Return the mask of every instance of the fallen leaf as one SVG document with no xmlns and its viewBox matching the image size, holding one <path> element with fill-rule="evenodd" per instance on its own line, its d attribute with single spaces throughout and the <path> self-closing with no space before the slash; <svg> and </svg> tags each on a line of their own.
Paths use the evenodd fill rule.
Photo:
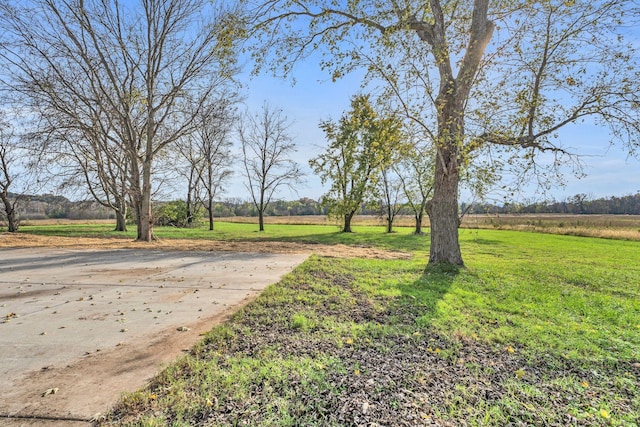
<svg viewBox="0 0 640 427">
<path fill-rule="evenodd" d="M 184 332 L 188 331 L 191 329 L 185 326 L 181 326 L 177 328 L 177 331 Z"/>
<path fill-rule="evenodd" d="M 44 391 L 41 396 L 44 397 L 51 394 L 55 394 L 57 393 L 59 389 L 57 388 L 51 388 Z"/>
<path fill-rule="evenodd" d="M 368 412 L 370 405 L 368 402 L 364 402 L 362 405 L 362 410 L 363 414 L 366 414 Z"/>
</svg>

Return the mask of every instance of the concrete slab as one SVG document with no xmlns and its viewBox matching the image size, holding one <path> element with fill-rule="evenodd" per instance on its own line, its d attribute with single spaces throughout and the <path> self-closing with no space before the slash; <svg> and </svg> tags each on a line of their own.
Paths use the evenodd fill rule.
<svg viewBox="0 0 640 427">
<path fill-rule="evenodd" d="M 116 400 L 121 392 L 137 390 L 165 363 L 175 359 L 182 349 L 190 347 L 205 332 L 239 306 L 254 297 L 268 285 L 274 283 L 306 258 L 303 254 L 282 254 L 213 252 L 180 252 L 148 250 L 83 250 L 36 248 L 30 249 L 0 249 L 0 382 L 2 389 L 0 400 L 0 425 L 67 425 L 85 423 Z"/>
</svg>

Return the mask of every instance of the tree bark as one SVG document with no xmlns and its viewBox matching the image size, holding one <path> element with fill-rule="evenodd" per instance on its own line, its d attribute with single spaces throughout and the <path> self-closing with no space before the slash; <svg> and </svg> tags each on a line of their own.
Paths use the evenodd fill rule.
<svg viewBox="0 0 640 427">
<path fill-rule="evenodd" d="M 389 215 L 387 218 L 387 228 L 386 232 L 388 233 L 392 233 L 393 231 L 393 220 L 391 216 L 391 213 L 389 213 Z"/>
<path fill-rule="evenodd" d="M 258 213 L 259 215 L 259 231 L 264 231 L 264 209 L 260 209 Z"/>
<path fill-rule="evenodd" d="M 438 112 L 438 137 L 435 168 L 433 194 L 429 207 L 429 213 L 431 228 L 430 238 L 431 242 L 429 264 L 448 264 L 456 266 L 464 266 L 463 262 L 458 237 L 459 218 L 458 211 L 458 196 L 460 173 L 459 169 L 460 147 L 464 139 L 464 104 L 466 97 L 457 93 L 457 83 L 452 79 L 441 87 L 439 95 L 436 101 Z"/>
<path fill-rule="evenodd" d="M 12 204 L 9 200 L 2 197 L 5 206 L 5 210 L 7 221 L 7 231 L 11 233 L 18 231 L 19 225 L 19 221 L 17 220 L 16 211 Z"/>
<path fill-rule="evenodd" d="M 423 235 L 422 227 L 423 213 L 424 212 L 420 212 L 420 213 L 415 214 L 414 219 L 415 217 L 415 229 L 414 234 L 417 235 Z"/>
<path fill-rule="evenodd" d="M 139 202 L 140 210 L 138 216 L 138 227 L 137 240 L 148 242 L 154 240 L 153 229 L 153 223 L 151 197 L 152 190 L 151 187 L 151 158 L 146 158 L 143 164 L 142 189 Z"/>
<path fill-rule="evenodd" d="M 430 238 L 431 242 L 429 264 L 447 264 L 463 266 L 463 262 L 459 244 L 458 233 L 459 222 L 458 215 L 458 195 L 459 173 L 455 159 L 444 149 L 438 147 L 438 157 L 443 156 L 443 161 L 439 158 L 436 164 L 434 187 L 434 192 L 430 207 L 430 221 L 431 227 Z"/>
<path fill-rule="evenodd" d="M 115 211 L 116 217 L 116 226 L 114 231 L 119 232 L 125 232 L 127 231 L 126 222 L 126 214 L 127 213 L 120 209 Z"/>
<path fill-rule="evenodd" d="M 342 232 L 349 233 L 353 232 L 352 231 L 351 226 L 352 219 L 355 213 L 356 212 L 351 212 L 344 215 L 344 226 Z"/>
<path fill-rule="evenodd" d="M 208 206 L 209 226 L 209 230 L 212 231 L 214 230 L 214 226 L 213 209 L 213 200 L 214 199 L 210 198 L 208 200 Z"/>
</svg>

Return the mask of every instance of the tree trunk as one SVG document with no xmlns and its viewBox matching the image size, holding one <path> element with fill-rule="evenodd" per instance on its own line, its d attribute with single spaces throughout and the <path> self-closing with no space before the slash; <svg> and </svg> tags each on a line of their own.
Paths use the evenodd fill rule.
<svg viewBox="0 0 640 427">
<path fill-rule="evenodd" d="M 393 231 L 393 219 L 391 215 L 391 213 L 389 213 L 389 215 L 387 218 L 387 227 L 386 232 L 388 233 L 392 233 Z"/>
<path fill-rule="evenodd" d="M 8 227 L 7 231 L 11 233 L 17 232 L 19 227 L 19 222 L 16 216 L 16 210 L 12 206 L 8 206 L 7 208 L 6 206 L 6 211 L 7 223 Z"/>
<path fill-rule="evenodd" d="M 213 199 L 210 197 L 208 200 L 208 205 L 209 225 L 209 230 L 212 231 L 214 230 L 214 226 L 213 209 Z"/>
<path fill-rule="evenodd" d="M 126 222 L 126 212 L 122 212 L 124 211 L 120 209 L 116 209 L 118 210 L 115 210 L 116 220 L 116 227 L 114 231 L 119 232 L 125 232 L 127 231 Z"/>
<path fill-rule="evenodd" d="M 186 214 L 185 212 L 186 218 L 186 226 L 189 227 L 191 226 L 193 222 L 193 218 L 192 205 L 191 197 L 190 194 L 187 198 L 186 205 Z"/>
<path fill-rule="evenodd" d="M 0 193 L 0 198 L 4 204 L 7 221 L 7 232 L 17 232 L 19 227 L 19 222 L 16 215 L 15 205 L 11 203 L 7 192 L 2 192 L 4 193 Z"/>
<path fill-rule="evenodd" d="M 344 226 L 342 232 L 349 233 L 353 232 L 352 231 L 351 226 L 352 219 L 355 213 L 356 212 L 352 212 L 344 215 Z"/>
<path fill-rule="evenodd" d="M 259 231 L 264 231 L 264 212 L 266 208 L 265 201 L 265 192 L 264 183 L 262 183 L 261 186 L 260 195 L 260 199 L 259 203 L 257 207 L 258 208 L 259 220 Z"/>
<path fill-rule="evenodd" d="M 431 201 L 429 214 L 431 227 L 430 238 L 431 242 L 429 264 L 446 264 L 464 266 L 459 245 L 458 234 L 459 221 L 458 216 L 458 195 L 459 173 L 456 162 L 450 152 L 439 147 L 436 165 L 433 197 Z"/>
<path fill-rule="evenodd" d="M 415 221 L 415 229 L 414 234 L 417 235 L 422 235 L 424 234 L 422 230 L 422 223 L 423 219 L 424 211 L 420 211 L 422 212 L 417 213 L 414 215 Z"/>
<path fill-rule="evenodd" d="M 154 240 L 153 229 L 152 207 L 151 202 L 151 159 L 145 159 L 143 166 L 143 171 L 142 190 L 140 196 L 140 210 L 138 214 L 138 233 L 137 240 L 149 242 Z"/>
</svg>

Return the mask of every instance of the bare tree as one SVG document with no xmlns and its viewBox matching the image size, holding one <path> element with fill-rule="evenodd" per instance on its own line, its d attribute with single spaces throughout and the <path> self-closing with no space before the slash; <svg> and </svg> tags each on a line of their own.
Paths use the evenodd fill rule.
<svg viewBox="0 0 640 427">
<path fill-rule="evenodd" d="M 7 223 L 8 232 L 17 232 L 19 227 L 19 220 L 17 216 L 17 209 L 20 198 L 20 194 L 11 194 L 10 191 L 19 178 L 16 161 L 19 155 L 18 148 L 15 143 L 15 135 L 12 127 L 4 121 L 0 120 L 0 199 L 3 205 L 0 212 Z"/>
<path fill-rule="evenodd" d="M 415 222 L 415 234 L 419 235 L 423 234 L 422 225 L 428 202 L 431 196 L 433 189 L 433 180 L 434 156 L 428 154 L 433 149 L 415 147 L 407 153 L 400 162 L 393 166 L 400 180 L 402 186 L 402 190 L 407 201 L 406 205 L 410 208 L 414 216 Z"/>
<path fill-rule="evenodd" d="M 230 137 L 236 117 L 236 112 L 230 101 L 230 96 L 210 107 L 201 118 L 200 125 L 196 130 L 195 134 L 202 160 L 202 166 L 199 170 L 199 180 L 202 185 L 201 199 L 208 213 L 209 225 L 209 230 L 214 230 L 214 220 L 213 216 L 214 200 L 218 195 L 224 192 L 224 186 L 233 173 L 231 148 L 232 144 Z"/>
<path fill-rule="evenodd" d="M 85 141 L 94 142 L 107 138 L 125 154 L 129 196 L 136 215 L 138 240 L 148 241 L 153 239 L 151 202 L 154 161 L 159 152 L 194 130 L 197 115 L 211 99 L 220 83 L 228 81 L 229 76 L 234 72 L 230 34 L 223 24 L 233 13 L 214 7 L 205 0 L 142 0 L 131 2 L 88 0 L 33 0 L 2 5 L 1 24 L 9 35 L 11 49 L 1 57 L 6 66 L 16 72 L 15 88 L 31 101 L 29 106 L 61 130 L 73 130 L 84 136 Z"/>
<path fill-rule="evenodd" d="M 405 205 L 402 201 L 403 193 L 401 180 L 393 166 L 390 166 L 381 170 L 381 177 L 378 185 L 380 194 L 382 197 L 382 201 L 380 205 L 382 215 L 386 223 L 386 233 L 393 233 L 393 224 L 396 217 Z"/>
<path fill-rule="evenodd" d="M 247 112 L 240 124 L 238 130 L 242 146 L 243 162 L 246 179 L 246 185 L 259 216 L 259 230 L 264 232 L 264 213 L 276 192 L 283 186 L 293 189 L 293 185 L 301 182 L 304 175 L 296 162 L 291 159 L 290 155 L 296 151 L 296 146 L 288 132 L 291 124 L 281 110 L 272 107 L 265 103 L 259 112 L 254 114 Z"/>
<path fill-rule="evenodd" d="M 55 122 L 51 122 L 47 125 L 42 124 L 32 137 L 46 148 L 40 155 L 42 164 L 43 159 L 56 165 L 53 171 L 48 173 L 51 179 L 60 181 L 59 189 L 63 191 L 76 190 L 86 192 L 99 204 L 113 211 L 116 219 L 115 231 L 127 232 L 126 218 L 129 203 L 128 178 L 128 167 L 130 160 L 120 146 L 110 137 L 108 131 L 94 131 L 58 127 Z M 99 124 L 99 118 L 95 118 L 96 129 L 100 129 Z"/>
</svg>

